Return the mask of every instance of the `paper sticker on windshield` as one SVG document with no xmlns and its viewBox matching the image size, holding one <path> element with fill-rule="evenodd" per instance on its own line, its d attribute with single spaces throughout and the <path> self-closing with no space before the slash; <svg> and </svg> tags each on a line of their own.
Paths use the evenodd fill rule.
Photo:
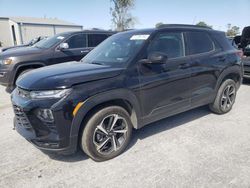
<svg viewBox="0 0 250 188">
<path fill-rule="evenodd" d="M 62 40 L 65 38 L 62 36 L 58 36 L 57 39 Z"/>
<path fill-rule="evenodd" d="M 147 40 L 150 35 L 134 35 L 129 39 L 132 40 Z"/>
</svg>

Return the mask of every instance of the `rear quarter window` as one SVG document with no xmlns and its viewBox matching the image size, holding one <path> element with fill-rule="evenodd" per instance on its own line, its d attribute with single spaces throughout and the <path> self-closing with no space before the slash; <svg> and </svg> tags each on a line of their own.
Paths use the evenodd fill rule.
<svg viewBox="0 0 250 188">
<path fill-rule="evenodd" d="M 88 34 L 88 47 L 95 47 L 102 42 L 107 38 L 110 37 L 106 34 Z"/>
<path fill-rule="evenodd" d="M 204 53 L 213 51 L 214 49 L 214 43 L 212 39 L 210 37 L 206 32 L 187 32 L 186 35 L 186 39 L 187 55 L 191 55 Z"/>
</svg>

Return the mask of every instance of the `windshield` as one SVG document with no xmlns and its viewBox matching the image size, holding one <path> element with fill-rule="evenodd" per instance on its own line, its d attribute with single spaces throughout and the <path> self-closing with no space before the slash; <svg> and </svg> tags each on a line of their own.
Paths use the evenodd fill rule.
<svg viewBox="0 0 250 188">
<path fill-rule="evenodd" d="M 45 48 L 47 49 L 53 46 L 63 40 L 69 35 L 67 34 L 58 34 L 52 37 L 47 38 L 38 42 L 34 45 L 34 47 L 41 48 Z"/>
<path fill-rule="evenodd" d="M 122 67 L 126 66 L 130 58 L 134 57 L 138 52 L 146 40 L 149 36 L 149 34 L 136 34 L 132 33 L 128 32 L 130 33 L 120 33 L 112 36 L 107 39 L 90 52 L 90 53 L 81 60 L 85 63 L 96 64 L 115 66 Z"/>
</svg>

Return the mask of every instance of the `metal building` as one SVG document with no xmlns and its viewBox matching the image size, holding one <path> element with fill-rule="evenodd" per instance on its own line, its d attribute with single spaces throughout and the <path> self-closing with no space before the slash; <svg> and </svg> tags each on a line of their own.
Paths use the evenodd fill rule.
<svg viewBox="0 0 250 188">
<path fill-rule="evenodd" d="M 20 17 L 0 17 L 0 43 L 1 43 L 3 47 L 22 44 L 29 42 L 30 40 L 39 36 L 52 36 L 58 33 L 69 31 L 78 31 L 82 30 L 82 26 L 78 25 L 68 22 L 57 19 L 46 18 L 42 18 Z"/>
</svg>

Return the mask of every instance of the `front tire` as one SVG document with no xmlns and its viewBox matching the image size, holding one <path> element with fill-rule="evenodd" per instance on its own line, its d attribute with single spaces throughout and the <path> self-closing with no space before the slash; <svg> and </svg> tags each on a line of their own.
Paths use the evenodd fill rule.
<svg viewBox="0 0 250 188">
<path fill-rule="evenodd" d="M 106 107 L 98 111 L 91 116 L 82 132 L 81 145 L 82 150 L 91 158 L 96 161 L 103 161 L 111 159 L 119 155 L 125 150 L 128 145 L 131 138 L 132 130 L 132 125 L 129 114 L 126 110 L 121 107 L 117 106 L 109 106 L 111 107 Z"/>
<path fill-rule="evenodd" d="M 214 102 L 213 103 L 209 105 L 211 111 L 218 114 L 224 114 L 230 111 L 232 108 L 234 104 L 237 92 L 237 89 L 235 81 L 231 79 L 226 79 L 221 85 L 217 93 L 217 95 Z"/>
</svg>

